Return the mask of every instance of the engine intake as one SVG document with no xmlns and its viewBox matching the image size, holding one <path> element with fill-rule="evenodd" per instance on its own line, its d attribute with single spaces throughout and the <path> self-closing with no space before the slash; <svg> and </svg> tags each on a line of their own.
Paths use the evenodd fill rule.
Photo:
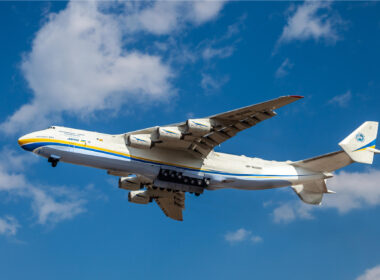
<svg viewBox="0 0 380 280">
<path fill-rule="evenodd" d="M 212 130 L 212 125 L 210 119 L 188 119 L 186 123 L 187 128 L 187 132 L 196 135 L 204 135 L 208 133 Z"/>
<path fill-rule="evenodd" d="M 150 201 L 151 200 L 148 191 L 145 191 L 141 190 L 139 191 L 130 191 L 128 195 L 128 201 L 133 203 L 142 204 L 148 204 Z"/>
<path fill-rule="evenodd" d="M 156 136 L 157 140 L 161 140 L 172 141 L 181 139 L 182 135 L 182 133 L 179 129 L 178 127 L 159 127 L 158 129 L 157 127 Z"/>
<path fill-rule="evenodd" d="M 128 135 L 126 139 L 126 144 L 131 147 L 137 148 L 150 149 L 152 146 L 152 142 L 151 138 L 149 134 L 137 134 L 135 135 Z"/>
<path fill-rule="evenodd" d="M 124 177 L 120 177 L 119 180 L 119 188 L 127 190 L 140 190 L 142 187 L 142 183 L 139 177 L 138 177 L 134 175 L 132 176 Z"/>
</svg>

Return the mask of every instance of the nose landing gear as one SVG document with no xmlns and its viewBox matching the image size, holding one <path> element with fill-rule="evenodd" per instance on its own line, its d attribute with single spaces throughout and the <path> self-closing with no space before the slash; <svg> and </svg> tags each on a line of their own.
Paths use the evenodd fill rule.
<svg viewBox="0 0 380 280">
<path fill-rule="evenodd" d="M 53 155 L 48 158 L 48 162 L 51 163 L 52 167 L 56 167 L 58 163 L 60 158 Z"/>
</svg>

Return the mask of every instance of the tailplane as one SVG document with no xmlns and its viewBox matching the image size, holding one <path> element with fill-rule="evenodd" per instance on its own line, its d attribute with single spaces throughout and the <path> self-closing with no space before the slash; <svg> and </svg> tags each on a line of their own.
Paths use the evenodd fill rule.
<svg viewBox="0 0 380 280">
<path fill-rule="evenodd" d="M 339 143 L 340 146 L 343 150 L 295 162 L 291 163 L 294 166 L 299 167 L 316 172 L 331 172 L 346 166 L 354 162 L 372 164 L 374 155 L 376 153 L 380 153 L 380 150 L 375 149 L 378 127 L 378 122 L 367 121 L 354 131 L 347 137 Z"/>
<path fill-rule="evenodd" d="M 291 165 L 315 172 L 322 172 L 327 178 L 332 177 L 331 172 L 355 162 L 370 164 L 374 163 L 373 162 L 374 153 L 380 153 L 380 150 L 375 149 L 378 127 L 378 122 L 367 121 L 354 131 L 347 137 L 338 144 L 343 150 L 319 156 L 312 158 L 291 163 Z M 310 204 L 320 204 L 325 193 L 334 193 L 326 188 L 326 179 L 322 179 L 291 186 L 292 188 L 303 202 Z"/>
<path fill-rule="evenodd" d="M 293 185 L 292 188 L 302 201 L 308 204 L 315 204 L 317 205 L 321 203 L 323 196 L 323 194 L 328 193 L 335 193 L 332 191 L 327 189 L 326 184 L 326 180 L 314 180 L 316 181 L 305 182 L 307 183 L 297 185 Z"/>
</svg>

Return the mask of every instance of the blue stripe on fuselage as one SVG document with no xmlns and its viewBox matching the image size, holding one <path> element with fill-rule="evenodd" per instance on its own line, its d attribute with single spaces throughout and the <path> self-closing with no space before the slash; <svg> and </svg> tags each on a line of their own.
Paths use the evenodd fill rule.
<svg viewBox="0 0 380 280">
<path fill-rule="evenodd" d="M 128 159 L 135 161 L 163 166 L 168 166 L 182 169 L 190 171 L 202 172 L 210 174 L 226 175 L 233 176 L 247 176 L 268 177 L 289 177 L 304 176 L 308 176 L 307 174 L 303 175 L 279 175 L 253 174 L 231 173 L 224 172 L 213 170 L 202 170 L 194 168 L 183 167 L 179 167 L 174 165 L 159 163 L 152 161 L 140 159 L 125 155 L 118 154 L 86 147 L 61 143 L 53 142 L 39 142 L 35 143 L 32 143 L 21 146 L 24 149 L 28 151 L 33 151 L 38 148 L 45 146 L 64 146 L 91 151 L 110 155 Z"/>
</svg>

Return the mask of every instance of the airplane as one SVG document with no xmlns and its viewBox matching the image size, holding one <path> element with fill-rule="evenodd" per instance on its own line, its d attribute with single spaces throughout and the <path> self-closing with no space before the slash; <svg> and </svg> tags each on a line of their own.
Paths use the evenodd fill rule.
<svg viewBox="0 0 380 280">
<path fill-rule="evenodd" d="M 262 159 L 216 152 L 214 148 L 238 133 L 276 115 L 275 110 L 303 98 L 302 96 L 283 96 L 272 100 L 203 118 L 189 119 L 184 122 L 169 125 L 152 127 L 116 135 L 107 134 L 58 126 L 52 126 L 47 129 L 26 134 L 18 139 L 18 143 L 23 149 L 48 159 L 52 166 L 56 167 L 58 162 L 64 162 L 107 170 L 108 174 L 120 177 L 118 185 L 120 189 L 129 190 L 128 199 L 131 203 L 146 204 L 155 201 L 166 215 L 174 220 L 183 221 L 182 211 L 185 207 L 185 192 L 192 193 L 198 196 L 206 190 L 215 190 L 228 188 L 243 190 L 260 190 L 290 186 L 304 203 L 320 205 L 324 194 L 335 193 L 326 187 L 326 180 L 333 177 L 332 172 L 355 162 L 372 164 L 374 155 L 380 152 L 375 148 L 378 126 L 378 122 L 369 121 L 365 122 L 339 143 L 341 150 L 300 161 L 270 161 Z"/>
</svg>

